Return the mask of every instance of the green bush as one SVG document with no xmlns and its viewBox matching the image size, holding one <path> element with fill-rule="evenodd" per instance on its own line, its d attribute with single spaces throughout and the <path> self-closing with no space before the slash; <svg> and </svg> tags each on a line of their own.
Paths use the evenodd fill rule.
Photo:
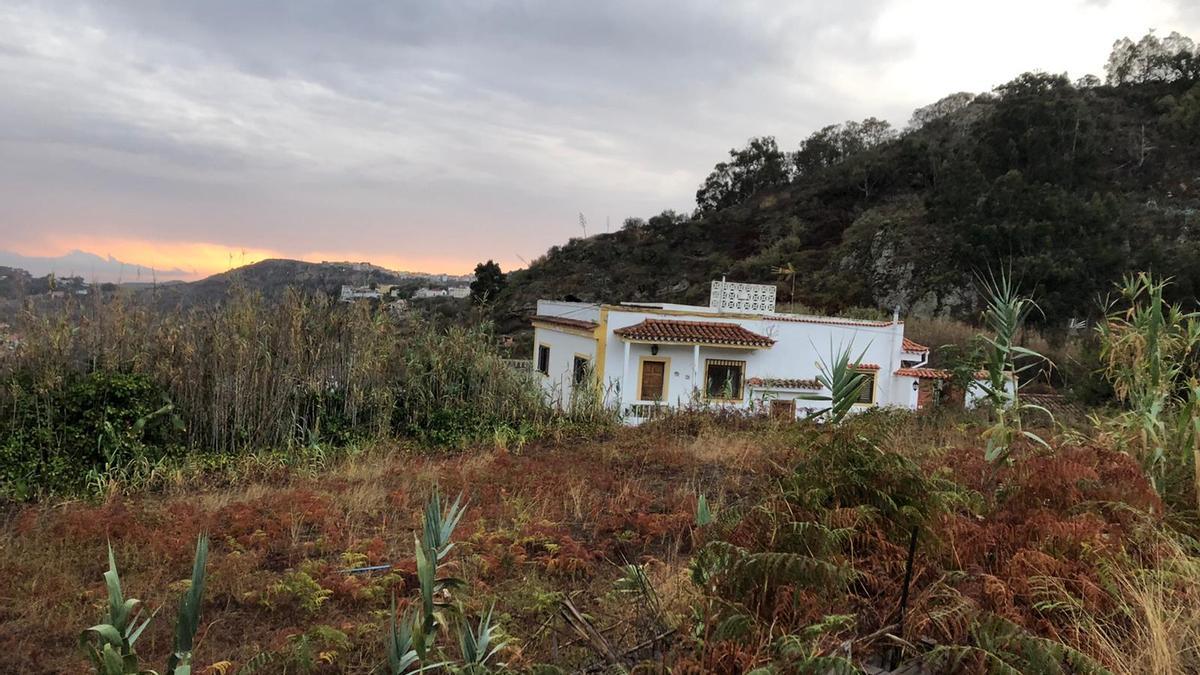
<svg viewBox="0 0 1200 675">
<path fill-rule="evenodd" d="M 0 476 L 3 480 L 2 491 L 11 497 L 26 498 L 36 489 L 73 491 L 83 487 L 88 470 L 103 471 L 141 459 L 155 462 L 182 450 L 182 424 L 164 391 L 145 375 L 126 373 L 94 372 L 84 375 L 69 375 L 56 386 L 48 387 L 35 385 L 30 378 L 16 378 L 9 383 L 3 418 L 0 422 Z"/>
</svg>

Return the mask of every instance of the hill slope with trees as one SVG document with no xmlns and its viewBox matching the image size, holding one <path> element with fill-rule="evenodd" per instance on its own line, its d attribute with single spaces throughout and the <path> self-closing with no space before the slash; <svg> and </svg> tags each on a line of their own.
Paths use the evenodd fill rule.
<svg viewBox="0 0 1200 675">
<path fill-rule="evenodd" d="M 780 284 L 780 298 L 830 312 L 853 306 L 895 307 L 913 315 L 970 315 L 977 303 L 970 290 L 974 276 L 1008 264 L 1054 322 L 1099 313 L 1098 301 L 1127 270 L 1153 270 L 1174 276 L 1176 297 L 1194 298 L 1200 288 L 1200 241 L 1194 235 L 1200 198 L 1200 63 L 1194 43 L 1174 33 L 1162 41 L 1151 34 L 1139 42 L 1117 41 L 1103 82 L 1091 75 L 1072 82 L 1064 75 L 1026 73 L 986 94 L 957 93 L 916 111 L 903 133 L 875 118 L 825 127 L 787 153 L 770 137 L 755 138 L 714 168 L 697 193 L 698 209 L 689 216 L 667 211 L 650 219 L 629 218 L 620 231 L 570 241 L 515 272 L 497 304 L 498 315 L 513 320 L 529 311 L 536 299 L 573 297 L 584 300 L 704 302 L 712 278 Z"/>
</svg>

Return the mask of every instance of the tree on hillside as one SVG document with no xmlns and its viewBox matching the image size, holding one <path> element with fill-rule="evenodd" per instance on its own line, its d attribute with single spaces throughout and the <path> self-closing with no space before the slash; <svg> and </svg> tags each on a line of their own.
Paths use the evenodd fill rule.
<svg viewBox="0 0 1200 675">
<path fill-rule="evenodd" d="M 907 129 L 913 131 L 919 129 L 932 122 L 964 109 L 975 100 L 976 95 L 969 92 L 958 92 L 944 97 L 935 102 L 914 110 Z"/>
<path fill-rule="evenodd" d="M 859 122 L 849 121 L 839 125 L 829 125 L 817 131 L 802 142 L 800 147 L 793 157 L 796 172 L 800 175 L 806 175 L 841 162 L 854 155 L 894 139 L 897 134 L 888 121 L 870 117 Z"/>
<path fill-rule="evenodd" d="M 780 151 L 774 136 L 750 138 L 746 148 L 729 150 L 730 161 L 717 164 L 696 193 L 697 213 L 704 214 L 743 202 L 755 193 L 767 188 L 786 184 L 793 177 L 786 153 Z"/>
<path fill-rule="evenodd" d="M 1200 80 L 1200 52 L 1193 40 L 1174 31 L 1164 39 L 1159 39 L 1152 30 L 1136 43 L 1126 37 L 1115 42 L 1106 65 L 1107 83 L 1111 85 L 1134 84 L 1150 82 L 1191 81 Z"/>
<path fill-rule="evenodd" d="M 498 264 L 489 259 L 486 263 L 478 263 L 475 269 L 475 278 L 470 285 L 470 294 L 473 302 L 481 304 L 495 299 L 506 284 L 506 277 Z"/>
</svg>

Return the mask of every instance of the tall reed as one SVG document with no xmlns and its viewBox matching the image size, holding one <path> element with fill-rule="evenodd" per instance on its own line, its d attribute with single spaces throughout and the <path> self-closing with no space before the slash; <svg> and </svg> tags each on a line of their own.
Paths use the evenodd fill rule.
<svg viewBox="0 0 1200 675">
<path fill-rule="evenodd" d="M 432 445 L 455 445 L 492 438 L 497 429 L 519 429 L 522 436 L 532 435 L 552 417 L 535 382 L 505 365 L 488 326 L 439 328 L 418 318 L 400 322 L 368 304 L 340 304 L 325 296 L 289 291 L 276 303 L 256 293 L 238 289 L 220 303 L 190 309 L 160 310 L 120 295 L 99 296 L 46 311 L 26 310 L 13 325 L 21 346 L 0 356 L 0 477 L 0 492 L 37 492 L 47 483 L 135 461 L 143 462 L 188 452 L 221 453 L 320 447 L 408 434 Z"/>
</svg>

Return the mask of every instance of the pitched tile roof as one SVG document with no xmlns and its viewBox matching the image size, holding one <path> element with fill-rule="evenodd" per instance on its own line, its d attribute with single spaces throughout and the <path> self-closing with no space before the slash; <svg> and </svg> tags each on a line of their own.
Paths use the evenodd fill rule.
<svg viewBox="0 0 1200 675">
<path fill-rule="evenodd" d="M 671 342 L 695 344 L 748 346 L 755 347 L 769 347 L 776 343 L 773 339 L 750 331 L 737 324 L 673 320 L 646 319 L 639 324 L 614 330 L 615 334 L 628 339 L 658 342 Z"/>
<path fill-rule="evenodd" d="M 889 327 L 895 325 L 892 321 L 881 321 L 859 320 L 836 317 L 822 317 L 778 313 L 762 315 L 762 320 L 789 322 L 838 325 L 862 327 Z"/>
<path fill-rule="evenodd" d="M 895 375 L 914 377 L 922 379 L 934 379 L 947 380 L 952 378 L 953 374 L 947 370 L 932 368 L 901 368 L 895 371 Z"/>
<path fill-rule="evenodd" d="M 752 387 L 778 388 L 789 389 L 808 389 L 817 390 L 822 388 L 821 383 L 815 379 L 798 379 L 764 378 L 755 377 L 747 379 L 747 384 Z"/>
<path fill-rule="evenodd" d="M 918 353 L 930 351 L 929 347 L 920 344 L 906 337 L 904 337 L 902 345 L 902 351 L 910 353 Z"/>
<path fill-rule="evenodd" d="M 862 370 L 877 371 L 881 368 L 878 364 L 864 363 L 860 363 L 852 367 L 856 370 Z"/>
<path fill-rule="evenodd" d="M 572 319 L 564 317 L 545 315 L 536 315 L 531 318 L 532 321 L 588 330 L 595 329 L 598 325 L 597 323 L 583 320 Z"/>
</svg>

